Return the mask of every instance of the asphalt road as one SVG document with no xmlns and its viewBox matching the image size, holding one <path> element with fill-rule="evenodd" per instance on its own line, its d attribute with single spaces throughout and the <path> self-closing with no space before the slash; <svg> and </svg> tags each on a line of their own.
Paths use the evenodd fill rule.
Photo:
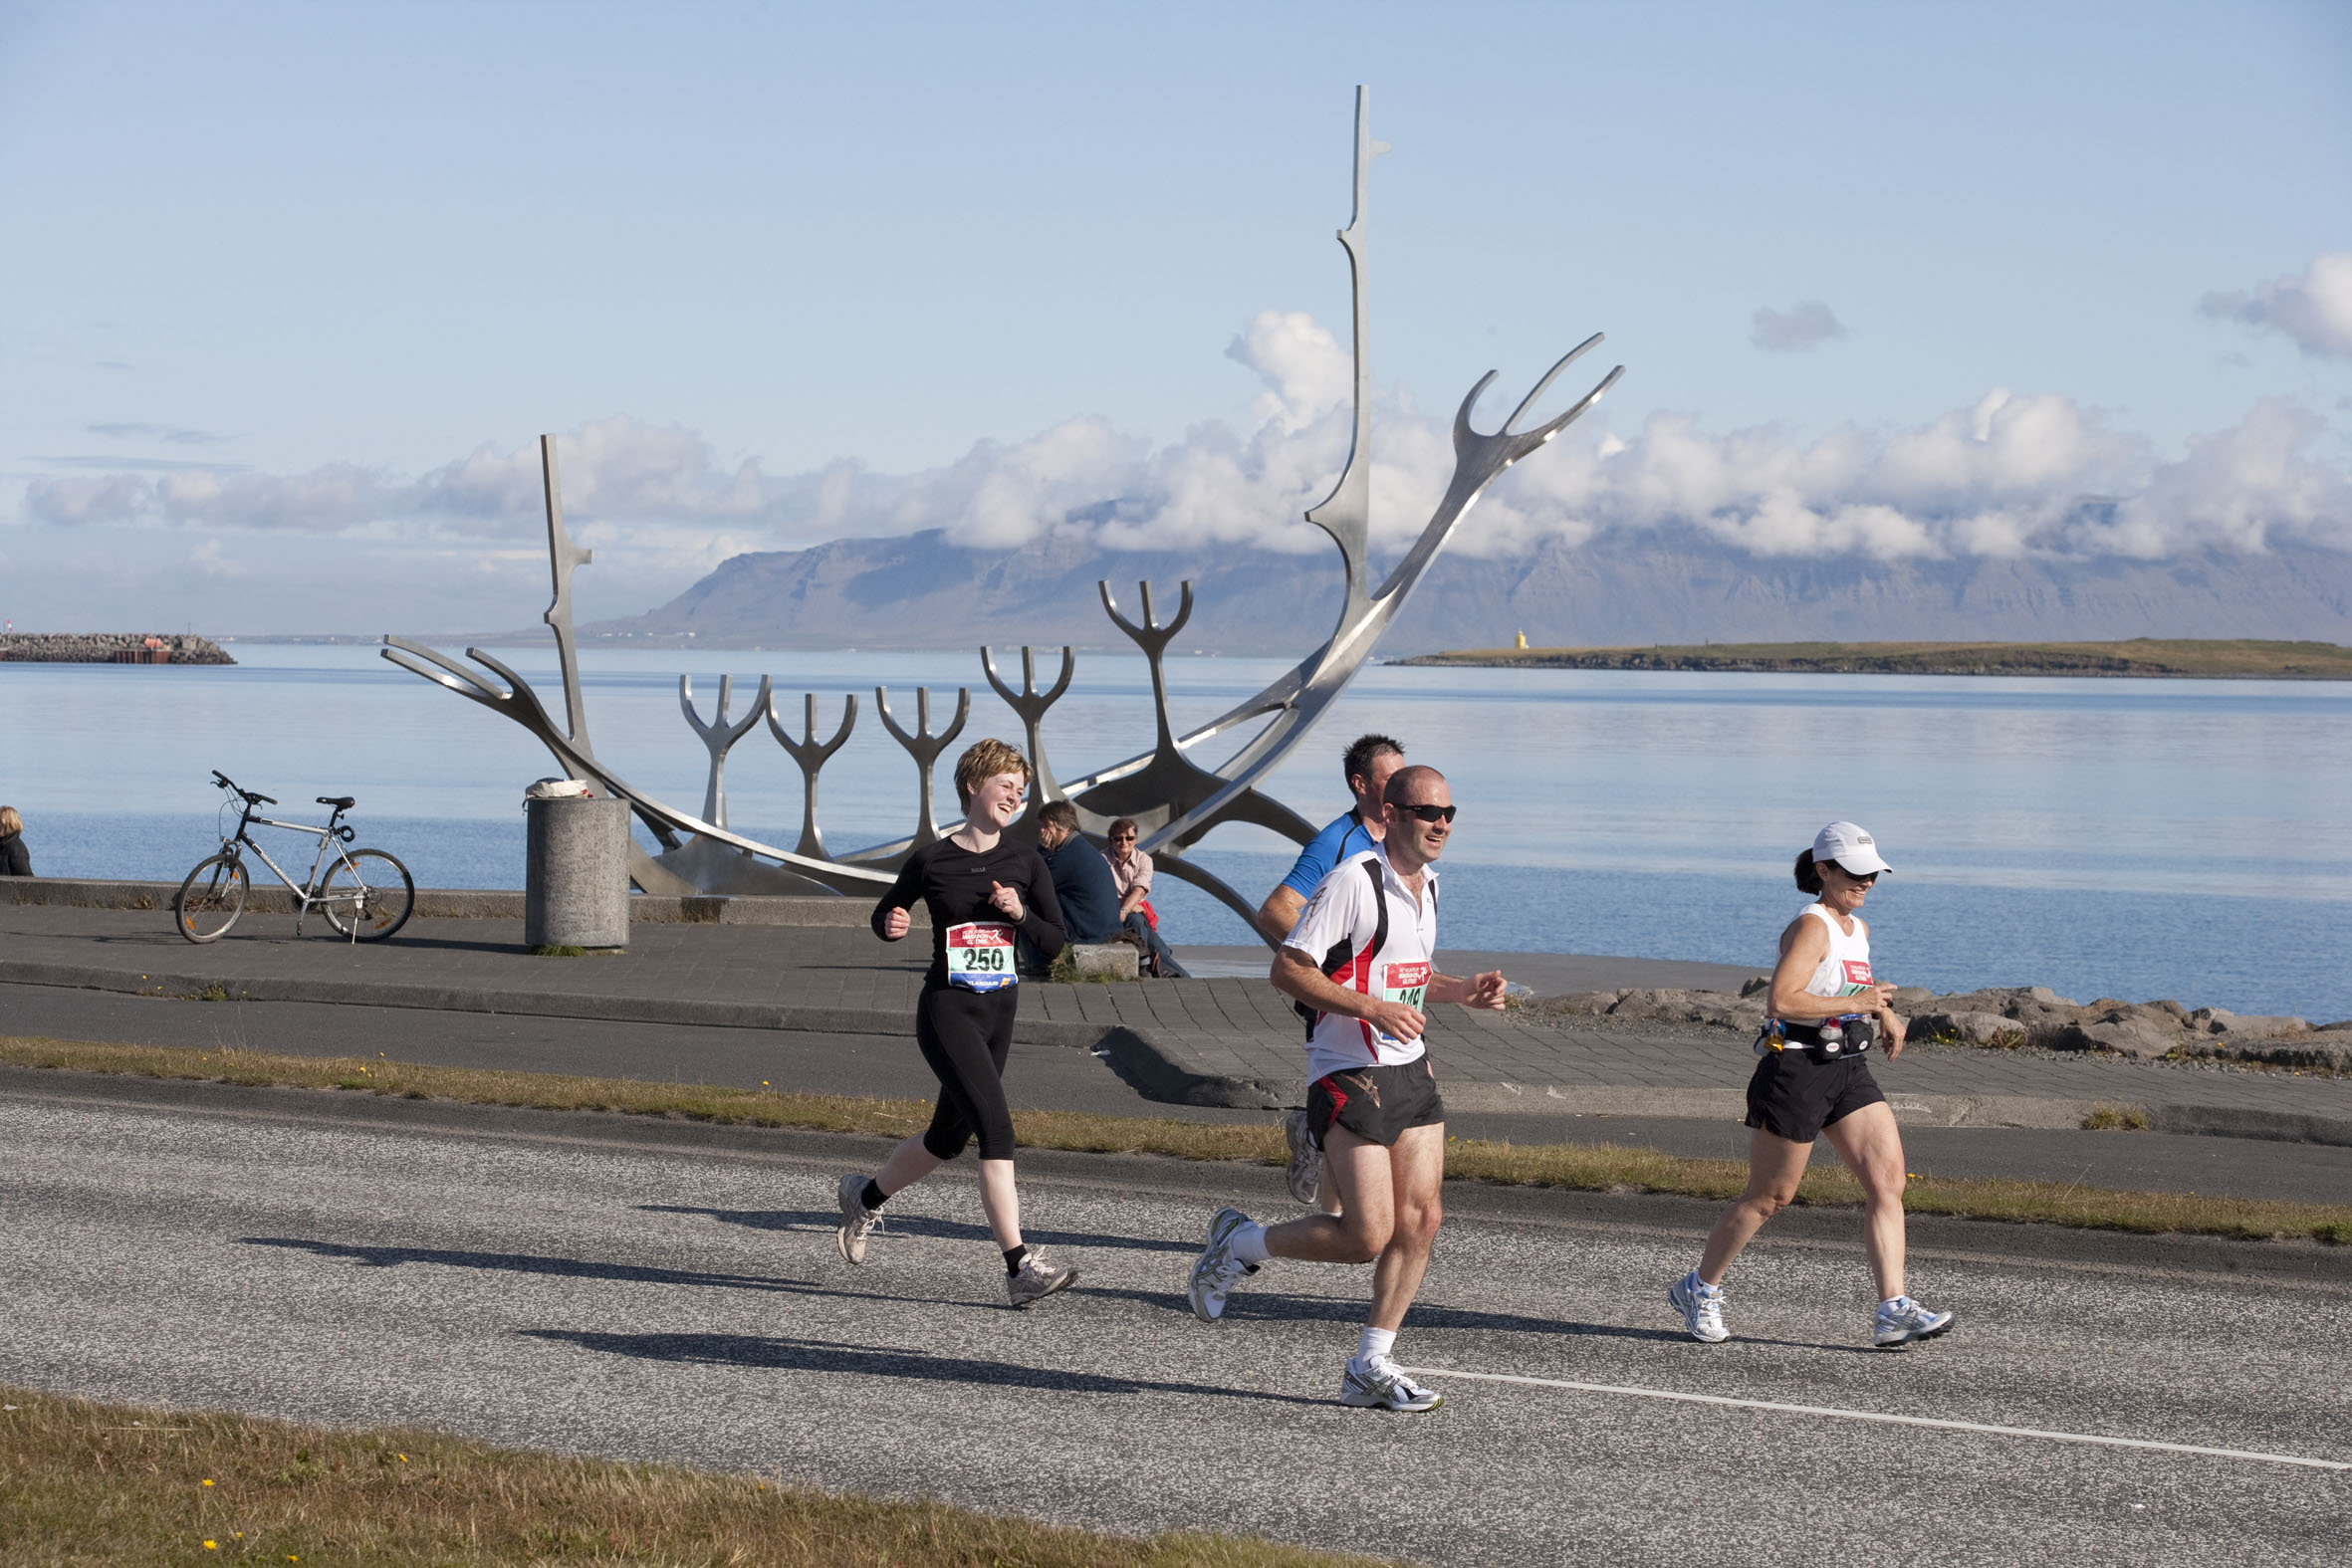
<svg viewBox="0 0 2352 1568">
<path fill-rule="evenodd" d="M 217 1048 L 234 1046 L 289 1054 L 386 1056 L 418 1063 L 756 1087 L 765 1082 L 821 1093 L 929 1099 L 938 1085 L 907 1036 L 826 1034 L 286 1002 L 205 1003 L 53 987 L 0 985 L 0 1032 L 97 1041 Z M 2352 1148 L 2147 1133 L 1913 1127 L 1905 1129 L 1906 1149 L 1912 1169 L 1947 1177 L 2007 1176 L 2092 1186 L 2352 1204 Z M 1268 1113 L 1163 1104 L 1143 1099 L 1089 1052 L 1017 1043 L 1006 1078 L 1014 1106 L 1221 1122 L 1265 1122 Z M 1749 1134 L 1733 1120 L 1464 1113 L 1448 1123 L 1457 1135 L 1528 1142 L 1618 1142 L 1696 1157 L 1745 1159 Z M 1825 1141 L 1815 1160 L 1835 1161 Z"/>
<path fill-rule="evenodd" d="M 1014 1314 L 964 1167 L 899 1197 L 863 1270 L 841 1264 L 829 1238 L 831 1177 L 871 1159 L 871 1143 L 199 1086 L 125 1086 L 126 1105 L 64 1078 L 0 1098 L 0 1267 L 10 1307 L 0 1378 L 61 1392 L 353 1424 L 417 1424 L 540 1449 L 675 1461 L 848 1489 L 926 1496 L 1124 1531 L 1213 1527 L 1434 1562 L 2341 1563 L 2352 1470 L 1851 1419 L 1891 1415 L 2352 1462 L 2352 1403 L 2340 1350 L 2346 1259 L 2323 1249 L 2133 1240 L 1949 1224 L 1923 1230 L 1913 1288 L 1963 1316 L 1951 1337 L 1901 1356 L 1864 1349 L 1870 1294 L 1854 1245 L 1795 1224 L 1768 1233 L 1731 1279 L 1733 1343 L 1705 1347 L 1680 1336 L 1662 1294 L 1696 1252 L 1697 1205 L 1473 1189 L 1459 1193 L 1399 1355 L 1449 1394 L 1427 1417 L 1348 1411 L 1330 1401 L 1363 1308 L 1363 1270 L 1298 1264 L 1269 1269 L 1217 1327 L 1196 1323 L 1180 1294 L 1203 1221 L 1225 1199 L 1276 1214 L 1274 1172 L 1077 1155 L 1032 1161 L 1023 1180 L 1033 1237 L 1086 1270 L 1076 1290 Z M 1669 1402 L 1634 1390 L 1826 1408 L 1835 1414 Z"/>
</svg>

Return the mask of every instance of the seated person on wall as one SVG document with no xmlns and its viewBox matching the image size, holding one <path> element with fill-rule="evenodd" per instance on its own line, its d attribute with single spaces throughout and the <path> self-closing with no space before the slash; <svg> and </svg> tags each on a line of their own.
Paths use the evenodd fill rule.
<svg viewBox="0 0 2352 1568">
<path fill-rule="evenodd" d="M 1050 801 L 1038 814 L 1039 849 L 1051 872 L 1067 940 L 1073 944 L 1101 944 L 1115 940 L 1122 931 L 1118 917 L 1119 895 L 1108 864 L 1094 846 L 1079 834 L 1076 810 L 1066 801 Z M 1029 973 L 1043 974 L 1047 968 L 1040 955 L 1023 945 L 1018 958 Z"/>
<path fill-rule="evenodd" d="M 1123 927 L 1138 941 L 1144 951 L 1146 971 L 1159 978 L 1189 978 L 1158 931 L 1156 913 L 1147 901 L 1153 873 L 1152 856 L 1136 848 L 1140 830 L 1132 818 L 1116 818 L 1107 829 L 1105 857 L 1120 896 L 1118 913 Z"/>
<path fill-rule="evenodd" d="M 23 823 L 20 814 L 13 805 L 0 805 L 0 876 L 29 877 L 33 875 L 28 851 L 22 840 Z"/>
</svg>

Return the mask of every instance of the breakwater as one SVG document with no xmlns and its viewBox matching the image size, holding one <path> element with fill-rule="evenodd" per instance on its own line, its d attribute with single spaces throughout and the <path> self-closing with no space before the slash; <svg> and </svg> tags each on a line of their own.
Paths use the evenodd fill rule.
<svg viewBox="0 0 2352 1568">
<path fill-rule="evenodd" d="M 232 665 L 237 661 L 209 638 L 188 634 L 135 633 L 0 633 L 0 662 L 57 663 L 103 663 Z"/>
</svg>

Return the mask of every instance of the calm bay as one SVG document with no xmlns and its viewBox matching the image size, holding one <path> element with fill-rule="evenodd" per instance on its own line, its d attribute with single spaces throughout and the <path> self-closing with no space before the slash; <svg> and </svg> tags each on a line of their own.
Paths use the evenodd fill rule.
<svg viewBox="0 0 2352 1568">
<path fill-rule="evenodd" d="M 1379 729 L 1448 774 L 1463 812 L 1444 866 L 1443 937 L 1457 948 L 1617 954 L 1767 965 L 1777 929 L 1800 905 L 1787 866 L 1824 820 L 1846 816 L 1870 827 L 1895 867 L 1868 906 L 1882 974 L 1938 989 L 2042 983 L 2080 1001 L 2107 995 L 2336 1019 L 2352 1008 L 2352 683 L 1718 674 L 1371 667 L 1271 783 L 1272 792 L 1317 824 L 1344 807 L 1336 755 L 1355 734 Z M 360 840 L 398 853 L 424 886 L 519 887 L 523 872 L 522 787 L 554 765 L 516 726 L 383 662 L 371 647 L 238 643 L 228 668 L 0 664 L 0 800 L 18 806 L 39 874 L 175 880 L 216 842 L 214 767 L 292 806 L 320 794 L 355 794 Z M 821 823 L 836 851 L 904 834 L 914 824 L 914 767 L 872 713 L 875 684 L 911 728 L 917 686 L 930 686 L 934 727 L 946 727 L 961 685 L 975 688 L 963 738 L 1021 733 L 969 654 L 596 649 L 586 654 L 590 733 L 600 757 L 632 783 L 689 811 L 702 805 L 708 757 L 679 712 L 677 675 L 691 673 L 699 712 L 711 716 L 721 673 L 735 673 L 734 716 L 746 712 L 762 671 L 776 675 L 778 713 L 798 735 L 805 691 L 818 694 L 821 737 L 838 725 L 844 693 L 860 697 L 855 732 L 823 774 Z M 1138 656 L 1080 653 L 1075 682 L 1046 723 L 1051 765 L 1066 780 L 1149 747 L 1153 732 L 1148 668 Z M 762 727 L 727 762 L 730 822 L 739 832 L 788 845 L 799 835 L 801 776 Z M 1281 661 L 1182 655 L 1168 662 L 1178 728 L 1213 717 L 1282 671 Z M 1288 867 L 1288 847 L 1258 829 L 1216 832 L 1196 856 L 1255 899 Z M 1242 923 L 1209 897 L 1164 878 L 1154 901 L 1177 944 L 1248 942 Z M 557 690 L 552 649 L 493 650 L 548 692 Z"/>
</svg>

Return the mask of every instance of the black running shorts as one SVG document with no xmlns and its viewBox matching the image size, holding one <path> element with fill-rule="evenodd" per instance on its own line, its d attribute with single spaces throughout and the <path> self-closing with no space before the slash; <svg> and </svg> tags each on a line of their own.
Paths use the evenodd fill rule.
<svg viewBox="0 0 2352 1568">
<path fill-rule="evenodd" d="M 1885 1101 L 1864 1057 L 1856 1056 L 1816 1063 L 1799 1048 L 1767 1053 L 1758 1065 L 1748 1088 L 1746 1125 L 1796 1143 L 1812 1143 L 1824 1128 L 1862 1108 Z"/>
<path fill-rule="evenodd" d="M 1327 1132 L 1334 1124 L 1367 1141 L 1391 1147 L 1407 1129 L 1444 1123 L 1446 1111 L 1427 1055 L 1402 1065 L 1374 1065 L 1328 1074 L 1313 1081 L 1307 1093 L 1307 1117 L 1315 1146 L 1322 1149 Z"/>
</svg>

